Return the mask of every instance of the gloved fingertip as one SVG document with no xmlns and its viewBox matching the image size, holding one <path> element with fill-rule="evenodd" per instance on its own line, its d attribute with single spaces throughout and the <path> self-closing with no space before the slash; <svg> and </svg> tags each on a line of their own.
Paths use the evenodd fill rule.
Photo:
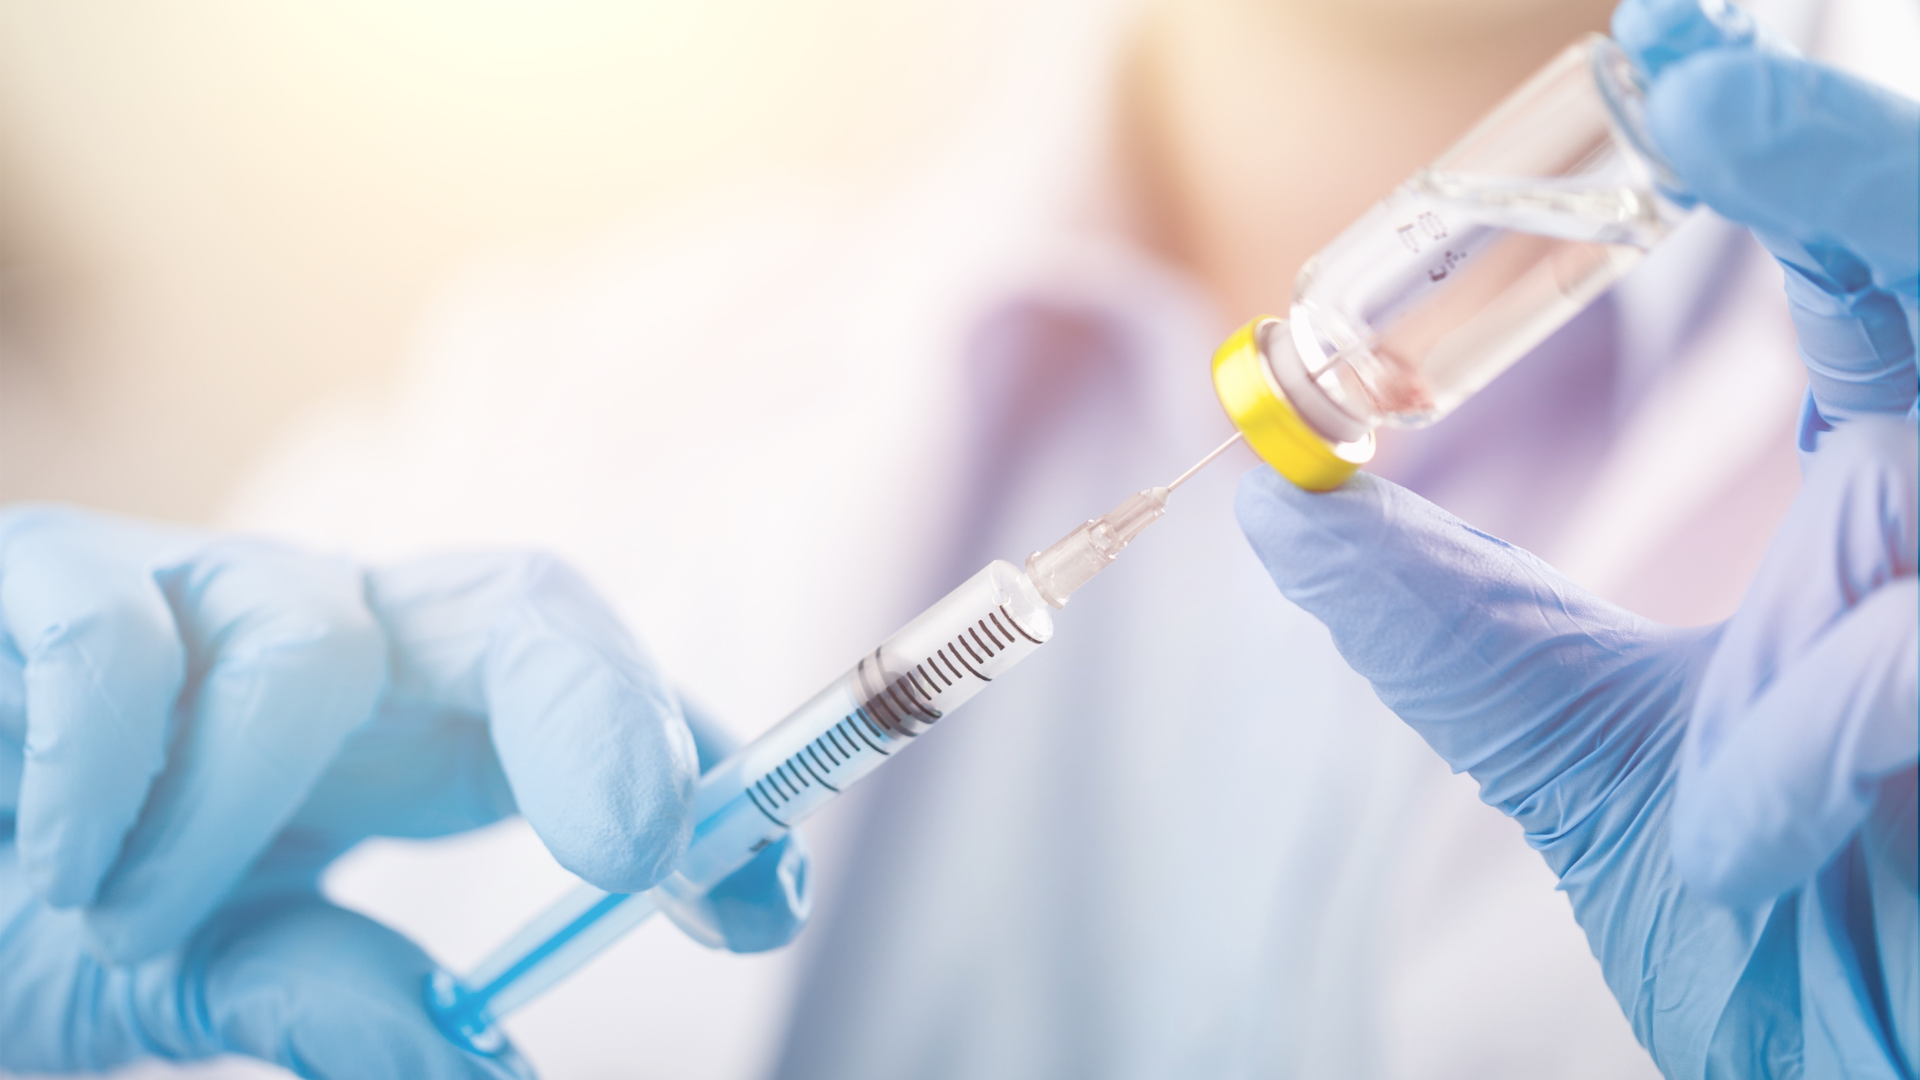
<svg viewBox="0 0 1920 1080">
<path fill-rule="evenodd" d="M 692 798 L 697 776 L 697 757 L 692 738 L 677 718 L 655 717 L 598 733 L 607 743 L 594 755 L 570 754 L 567 768 L 542 770 L 536 777 L 515 778 L 516 769 L 526 774 L 526 760 L 509 757 L 505 763 L 520 809 L 560 865 L 598 888 L 619 893 L 643 892 L 665 878 L 684 853 L 692 834 Z"/>
<path fill-rule="evenodd" d="M 707 897 L 730 952 L 753 953 L 779 948 L 790 942 L 804 926 L 810 915 L 812 902 L 810 856 L 802 837 L 793 833 L 758 854 L 754 860 L 712 890 Z"/>
<path fill-rule="evenodd" d="M 198 949 L 204 969 L 197 975 L 204 1001 L 192 1018 L 222 1050 L 267 1060 L 304 1076 L 332 1080 L 530 1080 L 532 1072 L 511 1046 L 494 1055 L 480 1055 L 456 1046 L 441 1033 L 424 1006 L 423 987 L 434 965 L 414 943 L 378 924 L 310 897 L 230 914 Z"/>
<path fill-rule="evenodd" d="M 534 556 L 507 562 L 510 603 L 497 613 L 485 653 L 484 692 L 493 738 L 519 810 L 561 865 L 599 888 L 619 893 L 642 892 L 666 876 L 690 840 L 692 794 L 698 775 L 698 752 L 673 691 L 612 612 L 583 578 L 552 557 Z"/>
<path fill-rule="evenodd" d="M 1307 492 L 1264 465 L 1251 470 L 1243 476 L 1236 490 L 1234 506 L 1236 518 L 1252 544 L 1263 559 L 1279 554 L 1297 542 L 1302 531 L 1311 526 L 1318 511 L 1325 510 L 1328 497 L 1337 494 Z M 1348 481 L 1348 485 L 1365 486 L 1372 478 L 1359 474 Z"/>
<path fill-rule="evenodd" d="M 1257 467 L 1243 475 L 1236 488 L 1234 507 L 1236 519 L 1256 552 L 1266 562 L 1270 550 L 1283 546 L 1299 519 L 1288 506 L 1289 489 L 1298 490 L 1269 467 Z"/>
<path fill-rule="evenodd" d="M 1717 49 L 1691 56 L 1673 66 L 1653 85 L 1648 98 L 1648 123 L 1654 137 L 1689 190 L 1727 218 L 1805 246 L 1848 248 L 1885 288 L 1916 273 L 1920 215 L 1915 214 L 1912 193 L 1920 177 L 1920 105 L 1855 77 L 1798 57 L 1768 51 Z"/>
<path fill-rule="evenodd" d="M 1757 38 L 1757 26 L 1751 16 L 1739 7 L 1718 0 L 1627 0 L 1616 7 L 1611 22 L 1611 36 L 1648 75 L 1657 76 L 1677 61 L 1704 49 L 1748 45 Z"/>
<path fill-rule="evenodd" d="M 1712 52 L 1671 65 L 1649 90 L 1647 106 L 1648 124 L 1657 142 L 1694 193 L 1712 201 L 1738 193 L 1745 163 L 1757 147 L 1765 147 L 1781 122 L 1781 104 L 1769 64 L 1752 54 Z"/>
<path fill-rule="evenodd" d="M 1235 500 L 1236 519 L 1280 589 L 1296 602 L 1313 609 L 1306 599 L 1320 585 L 1346 580 L 1375 568 L 1371 562 L 1353 560 L 1355 552 L 1378 541 L 1382 528 L 1404 516 L 1401 497 L 1410 493 L 1367 473 L 1357 473 L 1338 488 L 1327 492 L 1307 492 L 1266 467 L 1249 471 L 1238 487 Z"/>
<path fill-rule="evenodd" d="M 624 724 L 610 732 L 596 732 L 610 743 L 589 761 L 576 758 L 573 774 L 550 770 L 537 780 L 515 783 L 515 799 L 541 841 L 563 867 L 606 892 L 646 892 L 672 871 L 693 839 L 693 785 L 697 780 L 697 754 L 684 724 L 668 717 L 652 717 L 649 723 Z M 509 760 L 506 771 L 512 777 L 518 762 Z"/>
<path fill-rule="evenodd" d="M 1818 119 L 1807 116 L 1807 89 L 1801 85 L 1809 65 L 1782 65 L 1778 58 L 1747 51 L 1717 50 L 1686 58 L 1673 66 L 1650 89 L 1647 105 L 1648 128 L 1689 191 L 1723 216 L 1767 234 L 1811 240 L 1808 213 L 1821 188 L 1832 183 L 1830 154 L 1813 157 L 1790 144 L 1806 141 Z"/>
</svg>

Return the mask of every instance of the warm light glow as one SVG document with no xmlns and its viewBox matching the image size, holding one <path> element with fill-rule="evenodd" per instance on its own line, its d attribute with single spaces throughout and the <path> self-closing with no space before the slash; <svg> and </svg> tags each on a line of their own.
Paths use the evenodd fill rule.
<svg viewBox="0 0 1920 1080">
<path fill-rule="evenodd" d="M 331 390 L 381 379 L 393 368 L 419 309 L 445 275 L 476 254 L 533 240 L 590 236 L 623 219 L 709 189 L 796 176 L 857 191 L 895 182 L 951 137 L 986 78 L 998 32 L 1020 5 L 851 0 L 558 0 L 544 3 L 465 0 L 179 0 L 165 4 L 0 0 L 0 261 L 25 262 L 54 295 L 52 339 L 40 342 L 44 395 L 0 372 L 0 497 L 59 496 L 175 514 L 209 510 L 242 455 L 299 405 Z"/>
</svg>

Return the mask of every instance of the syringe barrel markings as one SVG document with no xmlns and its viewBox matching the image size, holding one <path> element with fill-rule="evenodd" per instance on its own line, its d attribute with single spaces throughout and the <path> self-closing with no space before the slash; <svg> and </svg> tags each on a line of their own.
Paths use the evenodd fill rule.
<svg viewBox="0 0 1920 1080">
<path fill-rule="evenodd" d="M 996 560 L 904 627 L 802 707 L 703 776 L 695 797 L 695 837 L 675 874 L 699 891 L 710 889 L 832 799 L 1044 643 L 1052 634 L 1051 612 L 1017 568 Z"/>
<path fill-rule="evenodd" d="M 752 858 L 1046 642 L 1054 631 L 1050 607 L 1019 568 L 997 559 L 917 617 L 800 708 L 706 773 L 695 788 L 695 833 L 674 874 L 645 894 L 625 898 L 583 886 L 542 915 L 458 983 L 440 975 L 428 990 L 429 1007 L 452 1036 L 486 1052 L 502 1044 L 491 1023 L 586 961 L 654 911 L 695 899 L 750 862 Z"/>
</svg>

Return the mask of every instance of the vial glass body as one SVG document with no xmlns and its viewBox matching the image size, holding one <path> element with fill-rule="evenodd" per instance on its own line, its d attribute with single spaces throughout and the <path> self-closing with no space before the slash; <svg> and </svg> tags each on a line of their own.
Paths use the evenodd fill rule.
<svg viewBox="0 0 1920 1080">
<path fill-rule="evenodd" d="M 1641 78 L 1616 44 L 1593 34 L 1565 50 L 1496 108 L 1446 154 L 1402 184 L 1323 249 L 1300 271 L 1288 320 L 1263 323 L 1256 332 L 1276 382 L 1306 422 L 1333 443 L 1351 443 L 1379 425 L 1421 426 L 1442 417 L 1558 329 L 1629 270 L 1684 216 L 1683 196 L 1644 135 Z"/>
</svg>

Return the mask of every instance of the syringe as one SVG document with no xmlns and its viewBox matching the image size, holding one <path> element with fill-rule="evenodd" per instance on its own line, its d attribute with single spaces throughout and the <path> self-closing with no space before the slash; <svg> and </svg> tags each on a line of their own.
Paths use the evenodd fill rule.
<svg viewBox="0 0 1920 1080">
<path fill-rule="evenodd" d="M 462 980 L 440 971 L 428 979 L 426 1005 L 449 1038 L 480 1053 L 497 1053 L 505 1044 L 496 1022 L 582 965 L 653 913 L 690 906 L 762 851 L 1048 641 L 1053 633 L 1052 614 L 1164 512 L 1169 493 L 1242 438 L 1238 433 L 1170 484 L 1142 491 L 1026 560 L 1025 571 L 996 559 L 900 630 L 795 712 L 701 776 L 694 798 L 695 829 L 688 849 L 669 878 L 643 893 L 612 894 L 584 884 L 524 927 Z"/>
</svg>

